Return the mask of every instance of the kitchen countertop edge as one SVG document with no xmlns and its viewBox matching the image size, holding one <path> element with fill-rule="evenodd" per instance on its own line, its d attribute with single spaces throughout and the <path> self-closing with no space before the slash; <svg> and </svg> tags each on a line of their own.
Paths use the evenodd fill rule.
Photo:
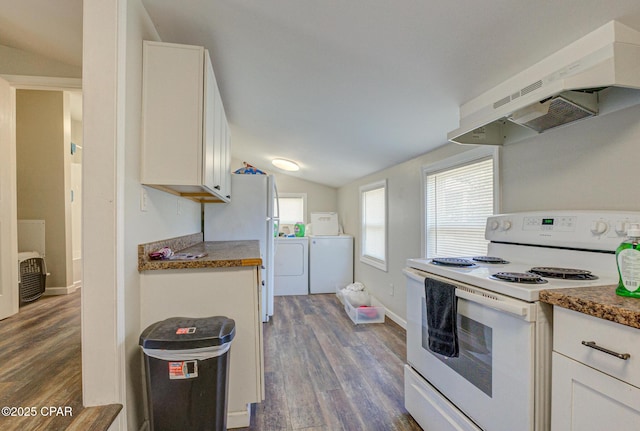
<svg viewBox="0 0 640 431">
<path fill-rule="evenodd" d="M 259 240 L 234 241 L 203 241 L 203 233 L 199 233 L 138 245 L 138 271 L 162 270 L 173 269 L 222 268 L 241 267 L 262 266 L 262 261 L 260 254 Z M 169 247 L 175 252 L 196 254 L 207 253 L 205 257 L 194 259 L 172 260 L 150 260 L 148 254 L 163 247 Z"/>
<path fill-rule="evenodd" d="M 632 298 L 627 298 L 615 295 L 616 285 L 609 286 L 587 287 L 566 289 L 550 290 L 545 290 L 540 292 L 540 300 L 546 303 L 568 309 L 599 318 L 635 328 L 640 329 L 640 300 Z"/>
</svg>

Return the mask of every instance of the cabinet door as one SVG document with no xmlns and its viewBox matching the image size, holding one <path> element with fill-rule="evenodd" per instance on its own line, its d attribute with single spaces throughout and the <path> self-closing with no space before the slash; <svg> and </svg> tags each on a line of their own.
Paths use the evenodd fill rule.
<svg viewBox="0 0 640 431">
<path fill-rule="evenodd" d="M 221 196 L 224 196 L 222 187 L 223 165 L 222 161 L 223 157 L 223 124 L 224 110 L 219 91 L 218 89 L 216 93 L 215 104 L 215 158 L 216 156 L 215 165 L 215 188 Z"/>
<path fill-rule="evenodd" d="M 231 199 L 231 171 L 230 173 L 231 165 L 230 131 L 225 112 L 222 110 L 221 140 L 222 138 L 221 147 L 220 163 L 221 189 L 222 195 L 228 199 Z"/>
<path fill-rule="evenodd" d="M 217 168 L 215 164 L 216 160 L 215 143 L 216 132 L 215 128 L 216 124 L 215 119 L 217 114 L 215 111 L 215 102 L 217 95 L 217 85 L 211 61 L 207 50 L 205 50 L 204 58 L 205 64 L 204 83 L 205 99 L 204 97 L 203 146 L 203 186 L 210 192 L 215 193 L 216 178 Z"/>
<path fill-rule="evenodd" d="M 205 124 L 203 156 L 204 160 L 203 173 L 203 185 L 212 193 L 224 201 L 229 201 L 230 196 L 226 186 L 227 175 L 225 174 L 231 166 L 226 167 L 225 160 L 229 156 L 228 148 L 225 144 L 225 138 L 227 125 L 224 109 L 211 62 L 208 51 L 205 51 L 205 65 L 207 69 L 205 75 L 205 90 L 206 94 L 204 111 L 205 113 Z"/>
<path fill-rule="evenodd" d="M 552 415 L 551 431 L 600 431 L 605 430 L 628 431 L 635 431 L 639 429 L 640 419 L 640 389 L 605 374 L 593 368 L 584 365 L 554 351 L 553 356 Z"/>
<path fill-rule="evenodd" d="M 204 59 L 204 48 L 195 46 L 145 41 L 143 52 L 142 124 L 143 133 L 141 161 L 141 179 L 143 184 L 173 186 L 189 185 L 189 186 L 202 184 L 202 158 Z"/>
</svg>

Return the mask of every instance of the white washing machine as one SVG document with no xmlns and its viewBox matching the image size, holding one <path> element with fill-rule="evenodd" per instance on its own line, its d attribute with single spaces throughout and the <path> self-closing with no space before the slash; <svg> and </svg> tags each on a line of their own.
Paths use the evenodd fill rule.
<svg viewBox="0 0 640 431">
<path fill-rule="evenodd" d="M 311 294 L 318 293 L 336 293 L 337 289 L 345 287 L 353 282 L 353 247 L 354 237 L 347 235 L 332 235 L 326 236 L 310 235 L 309 264 L 309 286 Z"/>
<path fill-rule="evenodd" d="M 307 295 L 309 291 L 308 264 L 309 264 L 308 253 L 308 238 L 304 237 L 280 237 L 275 239 L 274 276 L 274 296 L 299 295 Z"/>
</svg>

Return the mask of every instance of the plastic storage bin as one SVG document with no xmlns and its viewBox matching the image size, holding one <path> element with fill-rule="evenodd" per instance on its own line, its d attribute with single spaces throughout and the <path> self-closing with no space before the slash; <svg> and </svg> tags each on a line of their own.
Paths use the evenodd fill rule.
<svg viewBox="0 0 640 431">
<path fill-rule="evenodd" d="M 235 321 L 223 316 L 204 318 L 191 318 L 179 317 L 171 318 L 152 324 L 141 333 L 139 343 L 144 353 L 147 394 L 151 431 L 172 431 L 179 430 L 202 431 L 226 431 L 226 423 L 230 345 L 235 335 Z"/>
<path fill-rule="evenodd" d="M 342 295 L 341 289 L 337 289 L 336 295 L 343 305 L 344 305 L 345 311 L 350 318 L 355 324 L 368 323 L 384 323 L 385 319 L 385 308 L 376 298 L 368 294 L 368 299 L 369 306 L 362 306 L 358 304 L 352 305 L 348 299 Z"/>
</svg>

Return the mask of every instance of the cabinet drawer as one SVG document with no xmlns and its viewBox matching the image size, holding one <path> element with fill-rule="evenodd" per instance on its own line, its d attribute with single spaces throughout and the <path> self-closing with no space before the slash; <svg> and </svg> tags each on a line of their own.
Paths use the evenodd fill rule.
<svg viewBox="0 0 640 431">
<path fill-rule="evenodd" d="M 562 354 L 640 388 L 640 330 L 559 307 L 554 307 L 554 351 Z M 582 344 L 583 341 L 588 342 L 593 342 L 598 346 L 620 354 L 630 354 L 629 358 L 624 360 L 610 354 Z"/>
</svg>

